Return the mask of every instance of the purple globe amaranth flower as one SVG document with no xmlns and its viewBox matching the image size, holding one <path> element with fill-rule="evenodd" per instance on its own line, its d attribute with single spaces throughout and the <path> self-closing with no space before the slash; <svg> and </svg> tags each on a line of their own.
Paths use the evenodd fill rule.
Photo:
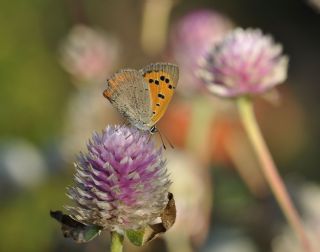
<svg viewBox="0 0 320 252">
<path fill-rule="evenodd" d="M 100 226 L 104 229 L 114 230 L 121 232 L 130 229 L 139 229 L 153 222 L 165 208 L 168 202 L 168 189 L 171 183 L 165 165 L 166 162 L 162 156 L 162 148 L 156 148 L 154 144 L 150 139 L 149 135 L 134 128 L 130 128 L 122 126 L 108 126 L 102 134 L 95 133 L 88 145 L 88 153 L 79 155 L 76 165 L 75 184 L 68 191 L 68 196 L 76 202 L 77 206 L 69 206 L 65 207 L 71 212 L 71 217 L 80 222 L 89 225 L 96 225 Z"/>
<path fill-rule="evenodd" d="M 205 82 L 209 90 L 214 94 L 226 97 L 234 97 L 242 95 L 252 95 L 261 93 L 281 83 L 286 79 L 287 75 L 288 57 L 282 55 L 282 46 L 274 43 L 272 37 L 263 35 L 260 29 L 245 29 L 238 28 L 226 36 L 225 39 L 212 48 L 203 59 L 198 74 Z"/>
</svg>

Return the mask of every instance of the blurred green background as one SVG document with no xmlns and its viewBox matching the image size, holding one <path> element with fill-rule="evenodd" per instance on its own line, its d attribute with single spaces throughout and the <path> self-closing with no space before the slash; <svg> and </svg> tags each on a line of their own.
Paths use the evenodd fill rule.
<svg viewBox="0 0 320 252">
<path fill-rule="evenodd" d="M 90 1 L 76 0 L 55 1 L 51 0 L 30 0 L 26 1 L 2 1 L 0 15 L 0 190 L 0 218 L 1 222 L 0 239 L 0 251 L 108 251 L 108 235 L 99 238 L 91 244 L 79 245 L 63 238 L 58 224 L 48 216 L 50 209 L 60 209 L 69 202 L 65 194 L 65 187 L 72 183 L 73 161 L 80 145 L 83 149 L 88 138 L 88 132 L 78 132 L 90 122 L 89 128 L 99 131 L 106 125 L 120 120 L 101 95 L 104 80 L 116 69 L 128 66 L 138 68 L 150 62 L 169 60 L 168 46 L 171 26 L 186 14 L 198 9 L 216 10 L 231 19 L 235 26 L 260 28 L 265 32 L 274 36 L 275 40 L 283 45 L 284 51 L 290 58 L 288 81 L 278 90 L 284 101 L 277 108 L 263 100 L 258 102 L 258 117 L 272 152 L 295 200 L 299 210 L 304 211 L 298 196 L 304 186 L 310 183 L 317 185 L 320 181 L 319 160 L 320 138 L 319 98 L 320 88 L 319 65 L 320 53 L 320 11 L 307 1 L 289 0 L 259 1 L 255 0 L 177 1 L 163 1 L 168 10 L 167 16 L 162 17 L 169 25 L 164 27 L 163 47 L 154 51 L 143 43 L 144 22 L 148 22 L 145 14 L 147 1 L 139 0 L 94 0 Z M 209 198 L 214 207 L 209 209 L 208 234 L 199 244 L 191 240 L 191 246 L 194 251 L 219 251 L 220 244 L 243 241 L 239 244 L 250 244 L 246 251 L 273 251 L 274 238 L 281 234 L 285 221 L 272 196 L 268 193 L 254 195 L 237 171 L 235 161 L 219 156 L 219 150 L 211 152 L 213 158 L 205 161 L 206 171 L 211 177 Z M 71 73 L 68 61 L 63 59 L 70 49 L 62 49 L 70 31 L 79 24 L 96 29 L 106 34 L 110 40 L 109 49 L 117 52 L 108 56 L 108 70 L 96 78 L 87 78 Z M 159 239 L 145 248 L 126 247 L 127 251 L 162 251 L 173 248 Z M 178 109 L 181 100 L 195 104 L 198 98 L 177 94 L 176 102 Z M 193 147 L 176 144 L 183 151 Z M 99 102 L 98 106 L 86 104 L 95 100 Z M 155 12 L 160 11 L 160 7 L 150 10 Z M 164 117 L 164 127 L 169 119 Z M 105 110 L 99 111 L 100 104 Z M 157 21 L 153 28 L 157 31 Z M 179 88 L 183 88 L 183 83 L 179 83 Z M 228 251 L 238 251 L 230 247 Z M 73 55 L 80 47 L 69 54 Z M 75 135 L 76 140 L 70 138 Z"/>
</svg>

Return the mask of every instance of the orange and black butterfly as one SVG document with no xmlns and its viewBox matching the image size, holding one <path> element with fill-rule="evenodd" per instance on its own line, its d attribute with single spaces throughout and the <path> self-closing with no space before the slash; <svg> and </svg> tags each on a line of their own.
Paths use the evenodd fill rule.
<svg viewBox="0 0 320 252">
<path fill-rule="evenodd" d="M 170 102 L 177 85 L 179 74 L 178 66 L 170 63 L 154 63 L 147 66 L 140 70 L 128 69 L 123 69 L 114 74 L 111 78 L 107 80 L 107 87 L 103 93 L 104 95 L 123 116 L 134 126 L 141 130 L 145 130 L 153 133 L 157 131 L 155 124 L 158 122 L 165 112 Z"/>
</svg>

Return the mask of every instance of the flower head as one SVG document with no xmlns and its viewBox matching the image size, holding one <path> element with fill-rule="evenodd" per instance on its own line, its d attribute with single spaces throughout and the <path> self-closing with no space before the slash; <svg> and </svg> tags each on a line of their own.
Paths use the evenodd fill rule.
<svg viewBox="0 0 320 252">
<path fill-rule="evenodd" d="M 94 134 L 87 147 L 88 153 L 79 155 L 76 165 L 75 185 L 68 189 L 68 196 L 75 201 L 78 206 L 68 206 L 67 208 L 71 213 L 71 217 L 82 223 L 89 225 L 98 225 L 105 229 L 114 230 L 119 232 L 130 229 L 139 229 L 151 223 L 157 218 L 168 203 L 168 188 L 171 183 L 169 179 L 161 149 L 157 149 L 147 134 L 132 128 L 116 126 L 108 126 L 102 134 Z"/>
<path fill-rule="evenodd" d="M 189 13 L 184 16 L 175 23 L 170 33 L 170 53 L 174 60 L 179 64 L 180 70 L 180 83 L 183 83 L 184 87 L 180 92 L 190 93 L 194 93 L 194 91 L 203 89 L 203 86 L 195 74 L 198 65 L 198 61 L 210 47 L 222 39 L 232 28 L 232 22 L 226 17 L 215 11 L 204 9 L 200 9 Z"/>
<path fill-rule="evenodd" d="M 263 92 L 281 83 L 286 79 L 287 73 L 288 58 L 282 55 L 282 46 L 274 43 L 272 37 L 263 35 L 261 31 L 257 29 L 249 29 L 245 30 L 238 28 L 225 37 L 225 39 L 212 48 L 204 58 L 199 71 L 199 75 L 206 83 L 210 91 L 218 95 L 226 97 L 233 97 L 241 95 L 251 95 Z"/>
<path fill-rule="evenodd" d="M 61 46 L 61 61 L 62 65 L 75 79 L 88 82 L 89 81 L 98 82 L 105 79 L 116 63 L 119 55 L 119 50 L 117 42 L 115 38 L 99 29 L 95 29 L 81 25 L 77 25 L 71 30 L 69 35 Z"/>
</svg>

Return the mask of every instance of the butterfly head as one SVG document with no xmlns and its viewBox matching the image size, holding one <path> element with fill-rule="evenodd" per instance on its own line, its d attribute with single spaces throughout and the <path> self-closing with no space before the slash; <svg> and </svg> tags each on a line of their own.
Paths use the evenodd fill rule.
<svg viewBox="0 0 320 252">
<path fill-rule="evenodd" d="M 158 131 L 158 130 L 154 124 L 149 130 L 150 133 L 153 134 L 157 133 Z"/>
</svg>

